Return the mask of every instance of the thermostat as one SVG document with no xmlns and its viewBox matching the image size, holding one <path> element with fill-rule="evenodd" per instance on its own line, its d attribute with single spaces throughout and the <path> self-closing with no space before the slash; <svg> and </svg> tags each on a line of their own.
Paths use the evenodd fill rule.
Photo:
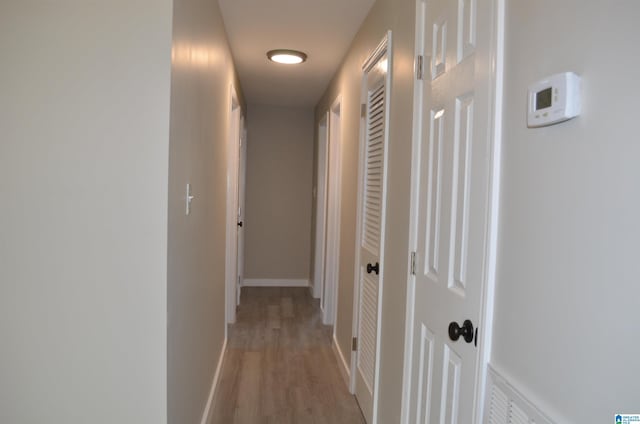
<svg viewBox="0 0 640 424">
<path fill-rule="evenodd" d="M 528 113 L 527 124 L 529 128 L 547 126 L 562 122 L 573 118 L 579 115 L 581 110 L 580 89 L 580 77 L 571 71 L 550 76 L 531 85 L 528 90 Z"/>
</svg>

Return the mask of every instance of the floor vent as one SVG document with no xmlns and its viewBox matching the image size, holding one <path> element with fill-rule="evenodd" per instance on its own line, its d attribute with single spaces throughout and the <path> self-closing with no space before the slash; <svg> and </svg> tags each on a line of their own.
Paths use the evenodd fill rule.
<svg viewBox="0 0 640 424">
<path fill-rule="evenodd" d="M 487 404 L 485 410 L 485 417 L 484 422 L 488 424 L 556 424 L 538 410 L 538 409 L 492 368 L 488 367 L 487 392 Z"/>
</svg>

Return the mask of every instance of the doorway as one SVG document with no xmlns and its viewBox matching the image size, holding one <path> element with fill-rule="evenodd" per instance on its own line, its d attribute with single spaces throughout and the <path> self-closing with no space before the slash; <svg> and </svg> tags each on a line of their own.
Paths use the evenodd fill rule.
<svg viewBox="0 0 640 424">
<path fill-rule="evenodd" d="M 381 311 L 384 263 L 385 218 L 386 212 L 386 169 L 388 145 L 389 97 L 389 90 L 391 78 L 391 32 L 388 32 L 363 65 L 361 105 L 361 131 L 358 180 L 358 203 L 356 243 L 356 269 L 354 289 L 354 335 L 352 359 L 351 383 L 355 396 L 368 423 L 375 424 L 377 420 L 377 400 L 379 379 Z"/>
<path fill-rule="evenodd" d="M 315 194 L 316 196 L 316 217 L 315 240 L 314 277 L 313 278 L 313 296 L 320 299 L 320 305 L 321 311 L 324 311 L 325 293 L 325 258 L 327 211 L 327 188 L 328 166 L 329 136 L 328 126 L 329 116 L 328 111 L 319 122 L 317 136 L 318 143 L 317 158 L 317 181 Z"/>
<path fill-rule="evenodd" d="M 247 151 L 247 133 L 245 116 L 241 114 L 239 129 L 240 133 L 239 137 L 238 184 L 238 196 L 237 217 L 236 221 L 237 225 L 237 279 L 236 302 L 236 306 L 240 304 L 241 289 L 244 279 L 244 250 L 245 232 L 244 228 L 245 212 L 246 175 Z"/>
<path fill-rule="evenodd" d="M 227 324 L 234 323 L 236 319 L 236 310 L 240 297 L 240 278 L 242 266 L 242 256 L 239 252 L 243 245 L 242 218 L 243 209 L 240 203 L 240 186 L 239 182 L 240 176 L 244 174 L 244 169 L 240 170 L 242 151 L 243 120 L 242 112 L 235 88 L 232 84 L 230 88 L 229 125 L 227 148 L 227 167 L 226 238 L 225 269 L 226 295 L 226 316 Z"/>
<path fill-rule="evenodd" d="M 327 193 L 325 259 L 323 292 L 321 296 L 323 303 L 322 317 L 324 325 L 333 325 L 335 321 L 337 308 L 337 294 L 339 278 L 340 225 L 341 201 L 341 144 L 342 136 L 341 113 L 341 99 L 339 96 L 330 107 L 329 115 L 328 160 Z"/>
</svg>

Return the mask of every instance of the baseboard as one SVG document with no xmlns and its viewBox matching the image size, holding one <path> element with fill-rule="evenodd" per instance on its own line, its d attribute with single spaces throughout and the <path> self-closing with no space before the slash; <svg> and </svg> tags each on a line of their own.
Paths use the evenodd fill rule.
<svg viewBox="0 0 640 424">
<path fill-rule="evenodd" d="M 244 287 L 310 287 L 309 280 L 303 279 L 244 279 L 242 285 Z"/>
<path fill-rule="evenodd" d="M 336 339 L 334 334 L 332 344 L 332 348 L 338 362 L 338 367 L 347 387 L 350 388 L 350 369 L 347 363 Z"/>
<path fill-rule="evenodd" d="M 201 424 L 210 424 L 211 419 L 211 415 L 213 408 L 213 403 L 221 372 L 226 352 L 227 339 L 225 338 L 221 351 L 219 359 L 214 376 L 211 387 L 208 399 L 202 417 Z"/>
</svg>

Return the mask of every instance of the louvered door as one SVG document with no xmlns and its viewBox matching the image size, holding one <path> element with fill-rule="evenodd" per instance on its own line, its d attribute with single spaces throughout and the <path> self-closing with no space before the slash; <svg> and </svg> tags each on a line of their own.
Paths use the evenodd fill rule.
<svg viewBox="0 0 640 424">
<path fill-rule="evenodd" d="M 388 61 L 386 51 L 378 51 L 378 54 L 365 70 L 362 119 L 363 141 L 361 159 L 361 187 L 359 261 L 358 297 L 359 301 L 358 316 L 358 336 L 356 384 L 356 395 L 368 423 L 373 422 L 373 411 L 375 402 L 377 361 L 379 326 L 379 310 L 381 290 L 383 260 L 382 249 L 384 236 L 385 166 L 387 131 L 387 71 Z"/>
</svg>

